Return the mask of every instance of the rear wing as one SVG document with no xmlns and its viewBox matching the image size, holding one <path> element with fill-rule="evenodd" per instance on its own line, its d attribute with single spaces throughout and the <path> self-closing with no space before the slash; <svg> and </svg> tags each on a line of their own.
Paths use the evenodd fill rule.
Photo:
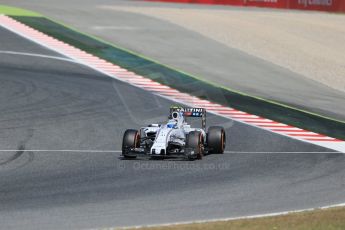
<svg viewBox="0 0 345 230">
<path fill-rule="evenodd" d="M 202 120 L 202 129 L 206 130 L 206 110 L 205 108 L 201 108 L 185 107 L 171 107 L 170 110 L 170 114 L 172 114 L 174 112 L 183 112 L 183 116 L 188 117 L 200 117 Z"/>
</svg>

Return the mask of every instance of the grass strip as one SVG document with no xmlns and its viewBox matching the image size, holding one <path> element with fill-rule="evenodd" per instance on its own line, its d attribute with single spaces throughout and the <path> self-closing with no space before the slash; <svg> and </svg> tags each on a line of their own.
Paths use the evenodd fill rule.
<svg viewBox="0 0 345 230">
<path fill-rule="evenodd" d="M 0 14 L 3 14 L 11 16 L 26 16 L 37 17 L 41 17 L 41 15 L 32 11 L 27 10 L 14 7 L 2 5 L 0 5 Z"/>
<path fill-rule="evenodd" d="M 140 228 L 146 230 L 200 230 L 206 229 L 211 230 L 219 230 L 223 229 L 232 230 L 345 230 L 345 207 L 341 208 L 335 208 L 294 213 L 272 217 L 267 217 L 248 219 L 243 219 L 228 221 L 224 221 L 195 224 L 186 224 L 163 227 L 154 227 Z"/>
</svg>

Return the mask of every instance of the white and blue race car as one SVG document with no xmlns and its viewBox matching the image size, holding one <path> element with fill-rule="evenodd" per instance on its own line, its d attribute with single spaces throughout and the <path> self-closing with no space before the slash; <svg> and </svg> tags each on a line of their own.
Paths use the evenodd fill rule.
<svg viewBox="0 0 345 230">
<path fill-rule="evenodd" d="M 203 108 L 171 107 L 170 110 L 169 120 L 163 124 L 151 124 L 138 130 L 130 129 L 126 130 L 123 136 L 122 149 L 122 156 L 127 159 L 130 158 L 135 158 L 138 156 L 148 156 L 153 158 L 160 157 L 164 158 L 177 157 L 183 157 L 190 160 L 197 159 L 202 159 L 204 154 L 217 153 L 224 153 L 226 138 L 224 128 L 219 126 L 213 126 L 209 127 L 206 133 L 206 110 Z M 186 117 L 192 117 L 201 118 L 202 122 L 202 128 L 192 128 L 186 121 Z"/>
</svg>

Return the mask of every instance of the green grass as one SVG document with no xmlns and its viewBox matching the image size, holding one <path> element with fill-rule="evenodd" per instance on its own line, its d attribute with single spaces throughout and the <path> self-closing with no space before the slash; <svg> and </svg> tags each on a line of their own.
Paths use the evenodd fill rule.
<svg viewBox="0 0 345 230">
<path fill-rule="evenodd" d="M 0 5 L 0 14 L 3 14 L 11 16 L 27 16 L 36 17 L 40 17 L 41 15 L 32 11 L 22 9 L 14 7 L 2 5 Z"/>
<path fill-rule="evenodd" d="M 345 208 L 330 208 L 332 209 L 319 210 L 294 213 L 272 217 L 268 217 L 227 221 L 212 222 L 199 224 L 187 224 L 164 227 L 156 227 L 140 228 L 146 230 L 200 230 L 206 229 L 211 230 L 220 230 L 224 229 L 231 230 L 345 230 Z"/>
</svg>

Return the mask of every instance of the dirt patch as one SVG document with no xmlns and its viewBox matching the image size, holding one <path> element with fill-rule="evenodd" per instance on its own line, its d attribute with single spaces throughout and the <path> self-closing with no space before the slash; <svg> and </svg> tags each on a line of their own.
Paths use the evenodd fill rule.
<svg viewBox="0 0 345 230">
<path fill-rule="evenodd" d="M 102 6 L 102 8 L 137 13 L 168 21 L 203 35 L 219 42 L 229 47 L 241 50 L 249 54 L 263 59 L 278 65 L 282 66 L 311 79 L 322 83 L 335 89 L 345 91 L 345 15 L 317 12 L 262 10 L 256 10 L 240 9 L 236 10 L 214 9 L 173 8 L 163 7 L 109 6 Z"/>
</svg>

